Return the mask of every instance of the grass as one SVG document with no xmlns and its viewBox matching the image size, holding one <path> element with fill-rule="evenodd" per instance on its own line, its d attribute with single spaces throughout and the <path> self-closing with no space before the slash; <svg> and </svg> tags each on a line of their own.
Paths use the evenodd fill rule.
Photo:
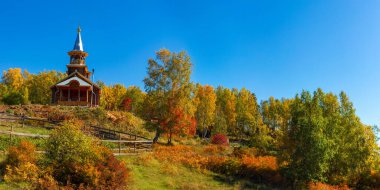
<svg viewBox="0 0 380 190">
<path fill-rule="evenodd" d="M 149 152 L 138 156 L 127 156 L 119 157 L 119 159 L 123 160 L 131 171 L 131 179 L 129 189 L 136 190 L 148 190 L 152 189 L 161 190 L 173 189 L 186 190 L 219 189 L 221 190 L 254 189 L 271 189 L 263 185 L 257 185 L 245 180 L 232 180 L 226 179 L 226 177 L 206 170 L 200 171 L 176 164 L 164 162 L 160 162 L 152 157 Z"/>
<path fill-rule="evenodd" d="M 11 129 L 11 124 L 13 127 L 13 131 L 15 132 L 36 134 L 47 135 L 51 133 L 51 130 L 45 129 L 47 128 L 38 127 L 27 125 L 22 126 L 22 125 L 17 123 L 11 122 L 0 122 L 0 130 L 3 131 L 10 131 Z M 37 149 L 41 149 L 44 147 L 46 139 L 39 138 L 25 137 L 18 137 L 14 136 L 11 142 L 10 135 L 4 134 L 0 134 L 0 150 L 3 151 L 7 149 L 10 145 L 17 145 L 22 139 L 30 141 L 36 145 Z"/>
<path fill-rule="evenodd" d="M 148 160 L 140 156 L 131 156 L 127 157 L 120 157 L 120 159 L 124 160 L 127 164 L 131 171 L 131 189 L 142 189 L 140 190 L 149 189 L 190 189 L 235 189 L 231 185 L 225 184 L 223 182 L 215 180 L 216 174 L 208 173 L 210 174 L 203 173 L 199 171 L 193 170 L 180 165 L 175 165 L 168 163 L 161 163 L 154 159 L 153 158 Z"/>
<path fill-rule="evenodd" d="M 3 131 L 10 131 L 11 129 L 11 125 L 13 126 L 13 130 L 14 132 L 29 133 L 37 134 L 46 135 L 51 133 L 51 130 L 41 127 L 37 127 L 28 125 L 24 125 L 24 127 L 23 128 L 21 124 L 10 122 L 0 122 L 0 130 Z"/>
</svg>

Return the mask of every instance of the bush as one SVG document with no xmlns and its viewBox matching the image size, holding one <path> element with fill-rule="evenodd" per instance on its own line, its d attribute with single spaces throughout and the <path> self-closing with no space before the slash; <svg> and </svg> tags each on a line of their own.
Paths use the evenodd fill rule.
<svg viewBox="0 0 380 190">
<path fill-rule="evenodd" d="M 17 92 L 12 92 L 4 96 L 2 100 L 5 104 L 10 105 L 15 105 L 24 104 L 26 103 L 25 100 L 24 96 L 21 93 Z"/>
<path fill-rule="evenodd" d="M 33 182 L 37 180 L 39 175 L 39 169 L 37 165 L 36 166 L 35 146 L 31 143 L 27 141 L 21 141 L 18 146 L 13 146 L 8 149 L 8 154 L 5 160 L 2 164 L 2 170 L 4 174 L 4 181 L 10 183 L 29 182 Z"/>
<path fill-rule="evenodd" d="M 225 145 L 226 147 L 229 143 L 229 141 L 226 135 L 222 134 L 216 134 L 212 136 L 211 141 L 212 144 L 221 145 Z"/>
<path fill-rule="evenodd" d="M 3 163 L 4 166 L 8 166 L 6 165 L 12 166 L 16 166 L 16 167 L 26 163 L 35 163 L 36 161 L 35 151 L 36 149 L 34 145 L 28 141 L 21 141 L 19 145 L 17 146 L 13 146 L 9 147 L 7 157 Z"/>
<path fill-rule="evenodd" d="M 52 175 L 59 183 L 76 188 L 81 187 L 91 189 L 97 188 L 102 189 L 118 189 L 125 186 L 128 175 L 128 171 L 123 163 L 116 159 L 112 152 L 110 152 L 107 148 L 100 146 L 98 142 L 87 136 L 80 131 L 80 127 L 76 126 L 72 123 L 67 123 L 53 131 L 48 140 L 46 157 L 48 162 L 52 169 Z"/>
<path fill-rule="evenodd" d="M 255 148 L 238 147 L 234 147 L 232 155 L 238 158 L 242 158 L 246 156 L 258 156 L 259 154 L 258 150 Z"/>
<path fill-rule="evenodd" d="M 334 186 L 318 182 L 314 183 L 315 182 L 310 182 L 308 185 L 308 189 L 311 190 L 347 190 L 351 189 L 346 186 L 347 185 L 341 186 Z"/>
<path fill-rule="evenodd" d="M 102 189 L 118 189 L 122 187 L 126 186 L 127 182 L 126 178 L 127 179 L 129 175 L 129 171 L 126 168 L 123 162 L 119 161 L 113 154 L 110 150 L 105 148 L 101 148 L 101 158 L 96 167 L 97 170 L 100 171 L 100 175 L 97 180 L 98 182 L 96 185 L 97 188 Z"/>
</svg>

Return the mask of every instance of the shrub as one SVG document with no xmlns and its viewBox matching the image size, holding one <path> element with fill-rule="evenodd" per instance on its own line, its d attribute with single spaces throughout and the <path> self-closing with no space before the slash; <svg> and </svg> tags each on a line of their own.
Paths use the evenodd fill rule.
<svg viewBox="0 0 380 190">
<path fill-rule="evenodd" d="M 97 188 L 102 189 L 118 189 L 125 186 L 128 175 L 128 171 L 122 162 L 116 159 L 112 152 L 110 152 L 107 148 L 100 146 L 98 142 L 82 133 L 79 128 L 72 123 L 67 122 L 62 126 L 53 131 L 48 140 L 46 157 L 52 168 L 52 176 L 60 183 L 75 188 L 79 188 L 79 187 L 91 189 Z"/>
<path fill-rule="evenodd" d="M 3 164 L 5 165 L 14 166 L 19 166 L 25 163 L 35 163 L 36 159 L 35 151 L 36 149 L 34 145 L 31 142 L 27 141 L 21 141 L 19 145 L 17 146 L 13 146 L 9 147 L 7 157 Z"/>
<path fill-rule="evenodd" d="M 224 146 L 209 145 L 209 146 L 204 147 L 203 151 L 205 152 L 203 153 L 214 154 L 220 154 L 226 151 L 226 147 Z"/>
<path fill-rule="evenodd" d="M 23 94 L 22 94 L 18 92 L 12 92 L 4 96 L 2 100 L 5 104 L 10 105 L 14 105 L 25 104 L 26 102 L 24 97 Z"/>
<path fill-rule="evenodd" d="M 38 178 L 39 169 L 35 164 L 28 162 L 15 166 L 7 165 L 4 177 L 4 181 L 8 182 L 9 183 L 30 182 L 33 182 L 37 180 Z"/>
<path fill-rule="evenodd" d="M 21 141 L 18 146 L 13 146 L 8 149 L 8 154 L 5 160 L 2 164 L 2 169 L 4 173 L 4 181 L 10 183 L 29 182 L 33 182 L 37 180 L 39 173 L 39 167 L 35 164 L 36 160 L 35 151 L 35 146 L 31 143 L 27 141 Z"/>
<path fill-rule="evenodd" d="M 334 186 L 318 182 L 314 183 L 315 182 L 310 182 L 308 185 L 308 189 L 311 190 L 349 190 L 349 189 L 346 185 L 342 186 Z"/>
<path fill-rule="evenodd" d="M 212 144 L 221 145 L 228 145 L 229 143 L 227 136 L 223 134 L 216 134 L 212 136 L 211 141 Z"/>
<path fill-rule="evenodd" d="M 232 155 L 238 158 L 243 158 L 245 156 L 258 156 L 259 154 L 258 155 L 258 150 L 256 148 L 252 148 L 238 147 L 234 147 Z"/>
<path fill-rule="evenodd" d="M 46 190 L 52 190 L 59 189 L 58 182 L 50 175 L 46 174 L 41 177 L 33 184 L 33 188 L 35 189 Z"/>
<path fill-rule="evenodd" d="M 100 189 L 119 189 L 127 185 L 127 179 L 129 175 L 129 172 L 125 166 L 124 163 L 118 160 L 109 149 L 104 148 L 106 147 L 101 147 L 100 150 L 101 158 L 96 166 L 97 171 L 99 171 L 100 175 L 97 180 L 98 182 L 95 187 L 99 188 Z"/>
</svg>

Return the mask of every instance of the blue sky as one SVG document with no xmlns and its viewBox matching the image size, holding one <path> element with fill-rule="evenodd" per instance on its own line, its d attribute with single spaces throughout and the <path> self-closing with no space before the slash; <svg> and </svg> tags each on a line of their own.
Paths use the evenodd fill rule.
<svg viewBox="0 0 380 190">
<path fill-rule="evenodd" d="M 22 67 L 33 73 L 45 70 L 56 70 L 65 71 L 69 58 L 66 53 L 72 49 L 75 40 L 77 24 L 81 24 L 84 49 L 90 54 L 86 61 L 90 69 L 96 68 L 95 80 L 101 79 L 108 84 L 121 83 L 127 86 L 136 85 L 143 87 L 143 79 L 146 74 L 147 60 L 154 56 L 154 52 L 164 47 L 172 51 L 186 50 L 190 56 L 194 65 L 192 77 L 193 81 L 215 86 L 220 85 L 239 88 L 245 87 L 254 92 L 260 100 L 273 96 L 277 98 L 292 97 L 303 90 L 314 90 L 319 87 L 325 91 L 338 93 L 342 90 L 346 92 L 354 103 L 358 114 L 366 124 L 380 124 L 380 1 L 335 0 L 313 1 L 298 0 L 286 1 L 255 0 L 237 1 L 225 1 L 221 0 L 209 1 L 90 1 L 13 1 L 3 0 L 0 4 L 0 71 L 12 67 Z"/>
</svg>

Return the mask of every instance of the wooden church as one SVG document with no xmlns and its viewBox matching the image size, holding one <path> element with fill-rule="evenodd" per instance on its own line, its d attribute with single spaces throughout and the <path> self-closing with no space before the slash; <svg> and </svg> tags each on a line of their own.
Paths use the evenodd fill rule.
<svg viewBox="0 0 380 190">
<path fill-rule="evenodd" d="M 67 66 L 67 75 L 69 75 L 51 87 L 52 95 L 52 104 L 70 106 L 87 106 L 91 107 L 99 105 L 101 90 L 90 78 L 93 73 L 89 72 L 86 63 L 86 58 L 88 55 L 88 53 L 84 51 L 81 36 L 81 29 L 78 27 L 76 40 L 72 51 L 68 52 L 68 54 L 70 57 L 70 62 Z"/>
</svg>

